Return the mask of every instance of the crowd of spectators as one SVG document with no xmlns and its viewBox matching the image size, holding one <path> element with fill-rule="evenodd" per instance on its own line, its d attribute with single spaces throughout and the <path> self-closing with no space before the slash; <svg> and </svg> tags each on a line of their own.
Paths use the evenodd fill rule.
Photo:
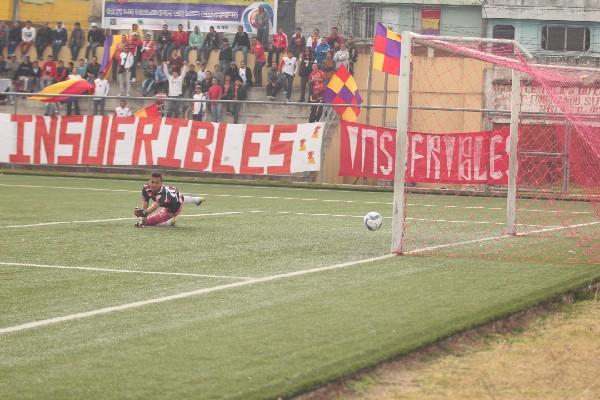
<svg viewBox="0 0 600 400">
<path fill-rule="evenodd" d="M 161 107 L 165 116 L 181 117 L 183 113 L 181 102 L 167 100 L 178 98 L 193 99 L 190 109 L 194 120 L 207 118 L 218 123 L 226 112 L 232 115 L 234 122 L 238 121 L 240 110 L 239 103 L 218 103 L 214 100 L 245 100 L 251 87 L 263 87 L 263 68 L 267 65 L 266 98 L 273 101 L 281 90 L 285 101 L 291 101 L 294 79 L 300 78 L 298 102 L 320 103 L 326 85 L 337 69 L 344 65 L 352 72 L 359 56 L 351 36 L 345 40 L 334 26 L 328 35 L 323 35 L 315 28 L 307 38 L 299 27 L 289 37 L 280 26 L 270 40 L 268 33 L 269 20 L 260 9 L 257 19 L 258 29 L 256 36 L 250 37 L 240 25 L 231 43 L 225 35 L 210 27 L 209 32 L 201 32 L 197 26 L 189 32 L 180 24 L 175 32 L 165 24 L 160 31 L 144 33 L 137 24 L 133 24 L 129 32 L 121 32 L 121 40 L 113 57 L 110 76 L 104 76 L 97 58 L 97 48 L 104 45 L 106 33 L 93 22 L 86 34 L 77 22 L 70 34 L 60 21 L 51 29 L 48 23 L 36 27 L 30 22 L 9 24 L 0 21 L 0 75 L 12 79 L 17 90 L 27 92 L 39 91 L 50 84 L 68 79 L 84 79 L 93 84 L 93 113 L 99 115 L 105 114 L 105 97 L 109 92 L 111 83 L 119 86 L 119 96 L 130 96 L 133 89 L 145 96 L 164 97 L 165 105 Z M 74 101 L 67 104 L 67 113 L 79 113 L 78 103 Z M 310 120 L 319 120 L 322 107 L 315 105 Z M 216 63 L 210 67 L 209 62 L 212 52 L 218 52 Z M 60 59 L 63 46 L 69 49 L 67 59 Z M 253 68 L 248 67 L 248 53 L 254 56 Z M 237 52 L 243 53 L 239 64 L 235 61 Z M 135 82 L 139 72 L 143 78 L 140 83 Z M 20 48 L 21 60 L 17 59 L 16 48 Z M 47 48 L 51 50 L 44 61 L 43 56 Z M 57 112 L 49 108 L 48 113 Z"/>
</svg>

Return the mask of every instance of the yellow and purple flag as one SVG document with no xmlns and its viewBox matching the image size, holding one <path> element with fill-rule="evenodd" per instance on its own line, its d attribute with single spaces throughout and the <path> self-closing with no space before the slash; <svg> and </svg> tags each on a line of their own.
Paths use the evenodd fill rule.
<svg viewBox="0 0 600 400">
<path fill-rule="evenodd" d="M 362 99 L 358 91 L 357 85 L 353 77 L 345 66 L 343 64 L 331 78 L 323 94 L 323 100 L 328 103 L 333 104 L 348 104 L 359 105 L 362 103 Z M 341 117 L 345 121 L 355 122 L 357 119 L 361 109 L 359 107 L 339 106 L 333 108 Z"/>
<path fill-rule="evenodd" d="M 104 52 L 101 64 L 100 70 L 106 76 L 108 75 L 112 67 L 112 61 L 117 50 L 119 46 L 122 42 L 122 35 L 107 35 L 105 39 L 104 46 Z"/>
<path fill-rule="evenodd" d="M 66 96 L 55 96 L 51 97 L 41 96 L 31 96 L 26 99 L 33 100 L 37 100 L 43 102 L 64 102 L 72 98 L 67 95 L 82 95 L 94 88 L 94 86 L 83 79 L 72 79 L 69 80 L 58 82 L 48 86 L 41 90 L 38 94 L 43 94 L 64 95 Z"/>
<path fill-rule="evenodd" d="M 441 10 L 440 6 L 423 6 L 421 12 L 421 24 L 422 28 L 421 33 L 428 35 L 439 35 L 440 31 L 440 22 Z"/>
<path fill-rule="evenodd" d="M 382 24 L 378 22 L 373 44 L 373 68 L 377 70 L 395 75 L 399 75 L 400 67 L 401 43 L 401 36 L 398 34 L 387 28 Z"/>
</svg>

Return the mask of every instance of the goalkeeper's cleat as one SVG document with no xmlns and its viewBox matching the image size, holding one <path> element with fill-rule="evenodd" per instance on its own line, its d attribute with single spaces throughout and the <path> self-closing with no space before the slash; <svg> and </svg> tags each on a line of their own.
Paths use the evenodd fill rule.
<svg viewBox="0 0 600 400">
<path fill-rule="evenodd" d="M 144 228 L 146 225 L 142 222 L 138 222 L 134 224 L 134 227 L 139 228 Z"/>
<path fill-rule="evenodd" d="M 198 206 L 199 206 L 204 202 L 204 198 L 200 197 L 198 197 L 198 200 L 194 203 Z"/>
</svg>

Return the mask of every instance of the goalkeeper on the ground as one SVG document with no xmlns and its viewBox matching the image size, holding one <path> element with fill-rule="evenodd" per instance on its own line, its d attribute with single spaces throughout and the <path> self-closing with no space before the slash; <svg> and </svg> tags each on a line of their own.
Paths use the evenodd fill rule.
<svg viewBox="0 0 600 400">
<path fill-rule="evenodd" d="M 142 190 L 143 202 L 141 208 L 135 208 L 134 211 L 135 216 L 140 218 L 139 222 L 134 225 L 138 227 L 153 226 L 161 224 L 175 224 L 175 218 L 181 213 L 184 203 L 193 203 L 199 206 L 204 200 L 200 197 L 186 196 L 182 195 L 176 187 L 163 185 L 162 173 L 157 172 L 152 172 L 149 184 L 145 184 Z"/>
</svg>

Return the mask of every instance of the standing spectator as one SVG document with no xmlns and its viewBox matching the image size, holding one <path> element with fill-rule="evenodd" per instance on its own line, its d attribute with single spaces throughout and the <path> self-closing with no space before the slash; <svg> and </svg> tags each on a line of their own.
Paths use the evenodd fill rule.
<svg viewBox="0 0 600 400">
<path fill-rule="evenodd" d="M 327 42 L 325 37 L 322 37 L 318 45 L 316 46 L 315 51 L 315 59 L 320 69 L 322 66 L 322 64 L 325 59 L 328 52 L 329 52 L 330 48 L 329 44 Z"/>
<path fill-rule="evenodd" d="M 320 33 L 319 29 L 314 29 L 312 35 L 307 39 L 306 43 L 306 47 L 310 47 L 314 54 L 314 52 L 316 47 L 320 40 Z"/>
<path fill-rule="evenodd" d="M 199 67 L 197 73 L 197 82 L 200 82 L 205 79 L 207 70 L 206 69 L 206 63 L 203 63 L 203 62 L 199 64 Z"/>
<path fill-rule="evenodd" d="M 213 26 L 210 26 L 209 31 L 205 38 L 201 51 L 202 61 L 208 63 L 211 51 L 219 49 L 219 45 L 220 45 L 218 36 Z"/>
<path fill-rule="evenodd" d="M 209 88 L 212 84 L 213 78 L 211 71 L 206 71 L 205 74 L 205 78 L 202 80 L 198 81 L 198 85 L 200 85 L 203 93 L 207 93 Z"/>
<path fill-rule="evenodd" d="M 140 50 L 143 44 L 143 43 L 138 33 L 134 31 L 129 35 L 127 44 L 130 50 L 130 52 L 133 56 L 133 64 L 131 68 L 132 75 L 131 78 L 131 82 L 136 82 L 136 78 L 137 64 L 140 58 Z"/>
<path fill-rule="evenodd" d="M 188 45 L 185 49 L 184 58 L 185 61 L 189 62 L 189 53 L 192 49 L 196 51 L 196 63 L 200 63 L 198 62 L 201 61 L 201 51 L 202 47 L 205 37 L 204 33 L 200 32 L 199 27 L 195 26 L 193 32 L 189 34 L 188 41 Z"/>
<path fill-rule="evenodd" d="M 88 45 L 85 55 L 85 59 L 90 59 L 91 56 L 96 56 L 96 51 L 97 47 L 101 47 L 104 46 L 105 36 L 102 30 L 98 29 L 97 23 L 92 23 L 90 26 L 91 28 L 87 35 Z"/>
<path fill-rule="evenodd" d="M 229 77 L 232 83 L 238 76 L 238 68 L 235 62 L 232 61 L 229 66 L 225 71 L 224 74 L 225 78 Z"/>
<path fill-rule="evenodd" d="M 57 81 L 57 65 L 52 56 L 53 55 L 48 55 L 47 60 L 42 66 L 42 76 L 40 80 L 40 85 L 42 89 L 51 84 Z"/>
<path fill-rule="evenodd" d="M 34 77 L 33 69 L 33 65 L 28 55 L 25 55 L 22 61 L 16 71 L 15 77 L 18 80 L 22 91 L 27 92 L 31 92 L 33 85 L 33 75 Z"/>
<path fill-rule="evenodd" d="M 157 65 L 155 69 L 154 84 L 157 93 L 161 93 L 160 92 L 164 93 L 166 90 L 167 80 L 167 76 L 165 73 L 163 68 L 159 65 Z"/>
<path fill-rule="evenodd" d="M 291 98 L 293 80 L 297 70 L 297 60 L 292 51 L 291 50 L 287 52 L 287 55 L 282 58 L 282 63 L 281 70 L 285 77 L 286 85 L 284 89 L 284 95 L 289 102 Z"/>
<path fill-rule="evenodd" d="M 173 49 L 170 56 L 168 60 L 168 63 L 172 71 L 176 72 L 181 75 L 182 73 L 182 68 L 184 64 L 184 61 L 178 49 Z"/>
<path fill-rule="evenodd" d="M 140 40 L 141 40 L 145 37 L 142 29 L 135 23 L 133 23 L 130 31 L 128 35 L 129 38 L 131 38 L 135 33 Z"/>
<path fill-rule="evenodd" d="M 3 55 L 4 49 L 4 48 L 8 46 L 9 38 L 9 34 L 10 30 L 8 26 L 5 22 L 1 21 L 0 22 L 0 55 Z"/>
<path fill-rule="evenodd" d="M 314 60 L 312 56 L 312 52 L 310 47 L 306 47 L 302 53 L 299 61 L 298 68 L 298 73 L 301 79 L 300 88 L 300 97 L 299 102 L 305 102 L 306 87 L 308 82 L 310 73 L 312 72 L 312 68 L 314 64 Z"/>
<path fill-rule="evenodd" d="M 334 54 L 333 58 L 335 63 L 336 63 L 336 70 L 337 70 L 343 65 L 347 68 L 349 68 L 349 65 L 350 55 L 345 43 L 340 44 L 340 50 Z"/>
<path fill-rule="evenodd" d="M 143 96 L 149 96 L 152 92 L 155 82 L 156 66 L 154 63 L 153 59 L 149 59 L 143 67 L 144 76 L 144 80 L 142 83 L 142 92 Z"/>
<path fill-rule="evenodd" d="M 321 120 L 322 112 L 323 114 L 322 98 L 320 94 L 311 94 L 309 98 L 309 103 L 313 104 L 310 109 L 309 123 L 317 122 Z"/>
<path fill-rule="evenodd" d="M 261 43 L 260 43 L 255 36 L 252 40 L 252 47 L 251 52 L 255 55 L 255 59 L 254 74 L 256 85 L 258 87 L 262 87 L 262 69 L 266 63 L 266 59 L 265 50 Z"/>
<path fill-rule="evenodd" d="M 169 83 L 168 97 L 174 99 L 178 99 L 182 97 L 183 91 L 183 77 L 175 70 L 170 73 L 168 69 L 167 63 L 163 63 L 163 69 Z M 179 101 L 170 101 L 168 109 L 167 116 L 175 118 L 179 118 L 180 114 L 180 110 L 181 104 Z M 187 69 L 184 65 L 184 67 L 181 74 L 185 74 Z"/>
<path fill-rule="evenodd" d="M 125 100 L 120 100 L 119 104 L 120 105 L 116 107 L 115 112 L 115 116 L 120 117 L 128 117 L 132 116 L 132 113 L 130 109 L 127 105 L 127 101 Z"/>
<path fill-rule="evenodd" d="M 2 56 L 1 52 L 0 55 L 0 76 L 4 75 L 7 72 L 6 67 L 6 61 L 3 54 Z"/>
<path fill-rule="evenodd" d="M 63 26 L 62 22 L 60 20 L 52 31 L 52 50 L 54 59 L 59 59 L 59 55 L 60 51 L 67 41 L 67 30 Z"/>
<path fill-rule="evenodd" d="M 334 43 L 337 42 L 340 46 L 344 41 L 343 37 L 339 35 L 337 27 L 333 27 L 332 26 L 330 35 L 327 37 L 327 41 L 330 47 L 334 49 Z"/>
<path fill-rule="evenodd" d="M 197 74 L 194 64 L 189 64 L 188 70 L 184 76 L 183 93 L 183 97 L 191 97 L 194 93 L 194 89 L 196 86 L 197 78 Z"/>
<path fill-rule="evenodd" d="M 39 85 L 40 85 L 41 73 L 41 69 L 37 60 L 34 60 L 32 64 L 32 72 L 33 72 L 32 76 L 33 80 L 32 85 L 32 92 L 36 92 L 40 90 Z"/>
<path fill-rule="evenodd" d="M 78 59 L 79 53 L 85 42 L 85 36 L 83 31 L 79 22 L 76 22 L 74 25 L 69 42 L 69 46 L 71 53 L 71 59 L 74 60 Z"/>
<path fill-rule="evenodd" d="M 259 6 L 257 15 L 256 13 L 255 21 L 257 28 L 257 33 L 258 41 L 263 45 L 266 50 L 269 42 L 268 38 L 270 27 L 270 16 L 266 12 L 263 6 Z"/>
<path fill-rule="evenodd" d="M 269 64 L 274 60 L 276 64 L 279 64 L 280 58 L 280 54 L 286 51 L 288 47 L 288 40 L 287 36 L 283 31 L 283 27 L 278 27 L 277 33 L 274 36 L 273 34 L 271 51 L 269 53 Z M 273 56 L 274 52 L 277 59 L 273 60 Z"/>
<path fill-rule="evenodd" d="M 93 109 L 93 115 L 104 115 L 105 111 L 105 104 L 106 100 L 105 98 L 109 93 L 110 85 L 108 81 L 104 77 L 104 72 L 99 72 L 98 77 L 94 81 L 94 88 Z"/>
<path fill-rule="evenodd" d="M 176 49 L 183 54 L 188 44 L 188 33 L 183 30 L 183 24 L 178 24 L 178 30 L 172 34 L 172 49 Z M 169 52 L 172 53 L 172 50 Z M 187 63 L 187 58 L 186 61 Z"/>
<path fill-rule="evenodd" d="M 224 74 L 223 72 L 220 64 L 215 64 L 214 68 L 214 72 L 212 74 L 214 79 L 215 77 L 219 82 L 220 85 L 224 80 Z"/>
<path fill-rule="evenodd" d="M 341 50 L 340 43 L 336 42 L 335 41 L 331 50 L 329 50 L 333 53 L 331 54 L 334 55 Z"/>
<path fill-rule="evenodd" d="M 83 59 L 79 59 L 78 62 L 77 68 L 79 76 L 81 76 L 82 79 L 85 79 L 87 76 L 87 67 L 86 60 L 82 58 Z"/>
<path fill-rule="evenodd" d="M 241 79 L 237 78 L 234 83 L 232 99 L 235 100 L 243 101 L 247 99 L 247 92 L 246 88 L 242 83 Z M 231 108 L 230 108 L 233 119 L 234 124 L 238 123 L 240 111 L 242 104 L 237 102 L 231 104 Z"/>
<path fill-rule="evenodd" d="M 117 81 L 117 77 L 119 72 L 119 67 L 121 60 L 121 55 L 124 51 L 127 44 L 126 35 L 121 35 L 121 42 L 118 43 L 114 52 L 112 62 L 112 81 Z"/>
<path fill-rule="evenodd" d="M 56 81 L 59 82 L 63 81 L 67 79 L 69 74 L 69 70 L 64 66 L 64 62 L 60 59 L 57 64 L 56 73 Z"/>
<path fill-rule="evenodd" d="M 323 82 L 325 78 L 325 73 L 319 69 L 317 64 L 313 63 L 311 72 L 309 75 L 309 93 L 311 94 L 316 93 L 320 95 L 323 90 L 324 92 L 324 87 Z"/>
<path fill-rule="evenodd" d="M 253 80 L 252 71 L 247 66 L 246 61 L 241 61 L 240 66 L 237 71 L 237 78 L 240 79 L 245 90 L 253 84 Z"/>
<path fill-rule="evenodd" d="M 15 51 L 18 45 L 21 41 L 21 27 L 19 23 L 20 22 L 14 21 L 11 28 L 9 31 L 8 46 L 8 55 L 12 55 L 15 54 Z"/>
<path fill-rule="evenodd" d="M 21 51 L 22 55 L 23 56 L 27 55 L 30 48 L 35 43 L 36 33 L 36 29 L 32 25 L 31 21 L 27 21 L 21 32 L 21 42 L 19 46 Z"/>
<path fill-rule="evenodd" d="M 233 98 L 233 83 L 234 81 L 232 80 L 230 75 L 225 75 L 224 84 L 223 82 L 222 89 L 222 94 L 221 99 L 224 100 L 232 100 Z M 226 103 L 224 107 L 225 109 L 226 107 L 227 112 L 230 112 L 230 103 Z"/>
<path fill-rule="evenodd" d="M 17 60 L 17 56 L 13 54 L 8 56 L 8 60 L 6 61 L 6 65 L 5 67 L 6 71 L 6 75 L 12 79 L 16 76 L 16 72 L 20 64 Z"/>
<path fill-rule="evenodd" d="M 156 51 L 156 44 L 152 37 L 151 33 L 146 33 L 145 36 L 140 53 L 141 53 L 141 60 L 143 69 L 151 60 L 152 62 Z"/>
<path fill-rule="evenodd" d="M 118 78 L 119 84 L 120 96 L 130 96 L 131 80 L 131 69 L 133 65 L 134 60 L 134 56 L 130 51 L 128 46 L 125 46 L 122 53 L 120 54 L 120 58 L 118 70 Z"/>
<path fill-rule="evenodd" d="M 211 116 L 212 122 L 220 122 L 221 118 L 222 110 L 222 103 L 218 103 L 213 100 L 221 100 L 223 93 L 223 89 L 216 78 L 213 78 L 212 84 L 208 90 L 208 99 L 214 101 L 209 102 L 209 109 Z"/>
<path fill-rule="evenodd" d="M 296 28 L 296 32 L 295 33 L 292 37 L 290 41 L 290 48 L 295 56 L 297 59 L 306 46 L 306 40 L 304 36 L 303 37 L 301 28 Z"/>
<path fill-rule="evenodd" d="M 235 53 L 238 51 L 242 51 L 243 55 L 243 61 L 247 63 L 247 57 L 250 46 L 250 42 L 248 34 L 243 30 L 243 26 L 239 25 L 237 29 L 234 39 L 232 47 L 232 57 L 235 58 Z"/>
<path fill-rule="evenodd" d="M 80 115 L 79 98 L 77 97 L 70 97 L 66 102 L 66 115 Z M 83 78 L 79 74 L 79 69 L 75 66 L 71 66 L 71 73 L 68 77 L 69 80 L 77 80 Z M 70 61 L 69 66 L 74 65 Z"/>
<path fill-rule="evenodd" d="M 232 47 L 231 47 L 227 38 L 224 38 L 222 42 L 222 46 L 220 50 L 219 59 L 219 63 L 221 67 L 222 70 L 225 71 L 231 63 L 233 59 Z"/>
<path fill-rule="evenodd" d="M 91 60 L 87 65 L 86 72 L 86 79 L 89 83 L 93 83 L 99 75 L 101 65 L 97 62 L 97 58 L 94 56 Z"/>
<path fill-rule="evenodd" d="M 194 101 L 193 104 L 193 115 L 192 119 L 195 121 L 203 121 L 203 114 L 205 113 L 206 103 L 207 97 L 201 86 L 195 86 L 195 93 L 193 96 Z"/>
<path fill-rule="evenodd" d="M 171 33 L 168 29 L 168 25 L 164 24 L 161 31 L 159 33 L 157 39 L 158 62 L 166 61 L 169 55 L 172 44 Z"/>
<path fill-rule="evenodd" d="M 284 75 L 278 70 L 277 64 L 274 61 L 271 65 L 271 69 L 268 74 L 267 78 L 267 82 L 266 89 L 267 97 L 269 100 L 273 100 L 281 88 L 284 87 L 285 79 Z"/>
<path fill-rule="evenodd" d="M 333 55 L 331 51 L 327 52 L 326 57 L 322 64 L 321 68 L 325 74 L 325 79 L 324 83 L 327 84 L 335 72 L 336 70 L 336 64 L 334 60 L 333 59 Z"/>
<path fill-rule="evenodd" d="M 47 22 L 41 27 L 39 28 L 36 34 L 35 44 L 37 56 L 38 61 L 39 60 L 43 59 L 43 53 L 48 46 L 52 44 L 52 31 Z"/>
<path fill-rule="evenodd" d="M 349 64 L 349 72 L 354 75 L 354 64 L 357 62 L 358 58 L 358 51 L 354 42 L 354 40 L 353 36 L 349 36 L 348 39 Z"/>
</svg>

